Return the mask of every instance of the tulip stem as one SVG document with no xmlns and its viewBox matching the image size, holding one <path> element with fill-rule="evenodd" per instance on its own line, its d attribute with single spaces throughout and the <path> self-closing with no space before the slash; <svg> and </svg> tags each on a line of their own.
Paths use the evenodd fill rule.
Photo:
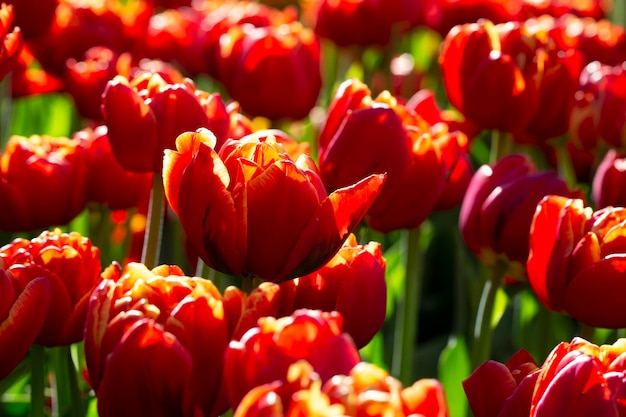
<svg viewBox="0 0 626 417">
<path fill-rule="evenodd" d="M 419 268 L 421 258 L 420 243 L 420 228 L 405 230 L 403 236 L 406 243 L 404 292 L 403 297 L 399 298 L 396 309 L 396 319 L 395 324 L 392 365 L 392 372 L 401 381 L 404 386 L 410 386 L 414 381 L 413 374 L 414 368 L 413 363 L 418 325 L 418 318 L 422 279 Z"/>
<path fill-rule="evenodd" d="M 37 344 L 33 344 L 30 351 L 31 359 L 31 368 L 30 393 L 31 397 L 30 406 L 30 417 L 42 417 L 46 414 L 44 413 L 45 395 L 45 368 L 46 364 L 45 355 L 45 348 L 42 346 Z"/>
<path fill-rule="evenodd" d="M 595 343 L 595 340 L 596 328 L 592 326 L 587 325 L 583 323 L 580 323 L 580 327 L 579 336 L 584 339 L 591 343 Z"/>
<path fill-rule="evenodd" d="M 492 165 L 493 164 L 497 163 L 500 159 L 508 154 L 512 151 L 513 143 L 511 135 L 505 132 L 494 129 L 491 133 L 491 141 L 489 161 Z"/>
<path fill-rule="evenodd" d="M 498 262 L 492 269 L 490 278 L 485 281 L 478 308 L 474 327 L 473 366 L 474 370 L 479 365 L 488 360 L 491 354 L 492 334 L 493 328 L 492 321 L 495 298 L 501 282 L 505 269 L 501 262 Z"/>
<path fill-rule="evenodd" d="M 577 179 L 571 158 L 567 150 L 565 143 L 555 145 L 555 149 L 557 156 L 558 175 L 564 180 L 569 188 L 575 187 L 577 183 Z"/>
<path fill-rule="evenodd" d="M 153 183 L 149 206 L 147 223 L 142 254 L 142 262 L 147 268 L 152 269 L 158 265 L 160 250 L 161 238 L 163 226 L 164 204 L 164 191 L 162 177 L 153 173 Z"/>
<path fill-rule="evenodd" d="M 78 417 L 83 415 L 82 404 L 82 400 L 78 384 L 77 373 L 71 354 L 71 345 L 55 348 L 51 351 L 54 355 L 54 362 L 56 366 L 55 375 L 55 382 L 57 402 L 57 406 L 59 411 L 59 415 L 65 416 Z"/>
</svg>

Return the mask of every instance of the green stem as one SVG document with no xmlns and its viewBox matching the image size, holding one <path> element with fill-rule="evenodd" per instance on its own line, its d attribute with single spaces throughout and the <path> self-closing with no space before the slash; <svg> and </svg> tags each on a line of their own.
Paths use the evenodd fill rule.
<svg viewBox="0 0 626 417">
<path fill-rule="evenodd" d="M 72 358 L 71 350 L 71 346 L 62 346 L 52 349 L 55 371 L 55 383 L 57 403 L 59 415 L 73 417 L 79 417 L 84 414 L 83 409 L 82 398 L 78 383 L 78 374 Z"/>
<path fill-rule="evenodd" d="M 508 133 L 493 129 L 492 131 L 490 153 L 490 163 L 494 164 L 512 151 L 513 145 L 513 141 L 512 136 Z"/>
<path fill-rule="evenodd" d="M 488 280 L 486 280 L 483 289 L 476 316 L 474 331 L 473 368 L 475 368 L 490 358 L 491 353 L 492 335 L 493 328 L 492 321 L 495 298 L 505 269 L 499 264 L 492 269 L 492 273 Z"/>
<path fill-rule="evenodd" d="M 414 368 L 413 363 L 418 325 L 418 317 L 422 278 L 420 274 L 420 262 L 421 254 L 419 245 L 420 235 L 420 228 L 406 230 L 403 236 L 406 242 L 405 265 L 406 264 L 404 285 L 405 287 L 404 296 L 398 300 L 394 336 L 394 347 L 392 363 L 392 373 L 406 386 L 410 386 L 414 381 L 413 374 Z"/>
<path fill-rule="evenodd" d="M 583 323 L 580 323 L 580 325 L 579 336 L 584 339 L 590 342 L 591 343 L 595 343 L 595 335 L 596 331 L 595 327 L 587 325 Z"/>
<path fill-rule="evenodd" d="M 560 177 L 564 179 L 566 183 L 569 188 L 573 188 L 576 186 L 577 182 L 576 176 L 573 164 L 570 155 L 567 150 L 566 143 L 561 143 L 554 146 L 557 155 L 557 159 L 558 173 Z"/>
<path fill-rule="evenodd" d="M 164 193 L 162 177 L 153 173 L 153 185 L 151 193 L 146 230 L 142 255 L 142 263 L 151 269 L 158 265 L 160 251 L 161 237 L 163 227 L 164 207 L 165 209 L 164 198 Z"/>
<path fill-rule="evenodd" d="M 33 417 L 44 417 L 45 393 L 45 368 L 46 364 L 45 355 L 45 348 L 42 346 L 37 344 L 33 344 L 30 351 L 31 361 L 31 376 L 30 387 L 31 391 L 30 416 Z"/>
<path fill-rule="evenodd" d="M 254 288 L 254 278 L 251 276 L 245 276 L 247 277 L 242 277 L 242 284 L 241 288 L 246 294 L 250 294 L 250 293 Z"/>
</svg>

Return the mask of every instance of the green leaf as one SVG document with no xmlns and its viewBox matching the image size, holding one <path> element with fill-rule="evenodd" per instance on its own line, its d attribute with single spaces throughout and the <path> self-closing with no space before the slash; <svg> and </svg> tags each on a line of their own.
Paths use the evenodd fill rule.
<svg viewBox="0 0 626 417">
<path fill-rule="evenodd" d="M 370 342 L 359 351 L 361 358 L 364 362 L 368 362 L 374 364 L 379 367 L 388 371 L 389 371 L 389 367 L 386 363 L 385 358 L 385 353 L 384 338 L 381 332 L 378 332 Z"/>
<path fill-rule="evenodd" d="M 468 410 L 468 405 L 465 393 L 462 387 L 462 381 L 466 379 L 471 373 L 470 359 L 467 344 L 463 337 L 451 336 L 447 345 L 441 353 L 439 360 L 439 380 L 443 385 L 449 410 L 450 417 L 463 417 L 467 416 Z"/>
</svg>

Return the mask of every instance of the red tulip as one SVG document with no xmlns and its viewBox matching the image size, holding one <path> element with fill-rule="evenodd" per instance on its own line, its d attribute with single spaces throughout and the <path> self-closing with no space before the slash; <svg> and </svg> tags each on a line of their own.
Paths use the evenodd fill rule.
<svg viewBox="0 0 626 417">
<path fill-rule="evenodd" d="M 130 81 L 122 76 L 117 76 L 108 83 L 103 95 L 102 112 L 107 126 L 112 149 L 120 164 L 127 170 L 137 172 L 160 172 L 163 164 L 163 150 L 174 148 L 176 137 L 181 133 L 203 127 L 210 128 L 217 137 L 219 147 L 229 136 L 230 116 L 219 94 L 210 94 L 197 89 L 190 79 L 185 79 L 182 83 L 168 84 L 160 75 L 147 72 L 142 72 Z"/>
<path fill-rule="evenodd" d="M 475 417 L 528 417 L 531 405 L 531 401 L 540 369 L 530 354 L 524 350 L 520 350 L 510 358 L 508 362 L 504 364 L 491 360 L 483 363 L 462 383 L 472 412 Z"/>
<path fill-rule="evenodd" d="M 308 361 L 324 383 L 337 374 L 347 375 L 354 366 L 360 361 L 359 354 L 350 337 L 342 332 L 342 320 L 340 314 L 335 312 L 330 313 L 305 309 L 294 312 L 291 316 L 276 319 L 270 316 L 260 319 L 257 326 L 251 329 L 238 341 L 232 341 L 229 345 L 224 357 L 224 374 L 226 391 L 231 405 L 234 409 L 250 390 L 260 385 L 284 378 L 290 366 L 297 361 L 304 360 Z"/>
<path fill-rule="evenodd" d="M 85 329 L 85 353 L 90 381 L 98 397 L 98 411 L 100 416 L 216 416 L 228 408 L 220 391 L 224 352 L 230 339 L 229 328 L 221 296 L 211 282 L 200 278 L 186 277 L 178 267 L 162 265 L 150 271 L 142 264 L 130 263 L 122 270 L 116 263 L 105 270 L 102 283 L 94 290 L 89 301 L 89 312 Z"/>
<path fill-rule="evenodd" d="M 579 417 L 588 416 L 621 417 L 626 415 L 626 385 L 625 381 L 626 339 L 620 339 L 612 345 L 597 346 L 580 338 L 574 338 L 570 343 L 562 342 L 548 356 L 539 374 L 532 398 L 530 417 L 541 417 L 564 416 Z"/>
<path fill-rule="evenodd" d="M 372 100 L 369 88 L 358 80 L 348 80 L 341 84 L 331 102 L 319 139 L 319 156 L 321 177 L 327 189 L 334 189 L 348 185 L 367 175 L 387 173 L 387 180 L 380 194 L 368 212 L 366 222 L 372 228 L 384 233 L 404 228 L 412 229 L 419 226 L 432 211 L 442 192 L 445 182 L 445 167 L 440 153 L 434 144 L 434 133 L 424 120 L 398 103 L 387 91 Z"/>
<path fill-rule="evenodd" d="M 32 136 L 28 138 L 13 135 L 7 145 L 4 154 L 0 155 L 0 193 L 3 197 L 2 212 L 0 219 L 0 230 L 11 231 L 29 231 L 68 223 L 84 209 L 86 204 L 86 186 L 87 156 L 85 150 L 78 139 L 56 138 L 45 136 Z"/>
<path fill-rule="evenodd" d="M 319 41 L 311 30 L 304 27 L 298 22 L 276 26 L 254 27 L 250 25 L 234 26 L 220 38 L 220 50 L 218 59 L 219 73 L 218 78 L 224 85 L 230 96 L 241 104 L 243 111 L 253 116 L 262 116 L 273 120 L 282 119 L 292 119 L 299 120 L 305 118 L 316 104 L 322 85 Z"/>
<path fill-rule="evenodd" d="M 7 5 L 1 2 L 0 7 L 0 82 L 6 74 L 12 70 L 16 63 L 21 49 L 23 45 L 23 40 L 20 28 L 12 26 L 14 15 L 14 7 L 11 5 Z"/>
<path fill-rule="evenodd" d="M 39 333 L 47 315 L 51 299 L 50 283 L 46 277 L 38 277 L 24 285 L 15 278 L 12 273 L 4 268 L 4 261 L 0 257 L 0 358 L 0 380 L 6 377 L 20 362 L 25 356 Z"/>
<path fill-rule="evenodd" d="M 44 34 L 49 28 L 54 18 L 55 10 L 60 0 L 38 0 L 35 4 L 28 0 L 9 0 L 4 2 L 9 4 L 14 10 L 15 14 L 15 26 L 19 27 L 25 40 L 32 40 L 37 38 Z M 36 13 L 33 13 L 33 7 L 36 7 Z"/>
<path fill-rule="evenodd" d="M 199 129 L 196 133 L 189 132 L 177 137 L 177 151 L 166 150 L 163 173 L 166 197 L 174 211 L 178 214 L 185 232 L 202 259 L 210 266 L 220 271 L 235 275 L 252 276 L 275 282 L 307 274 L 319 268 L 333 256 L 361 219 L 377 195 L 385 179 L 384 175 L 371 176 L 351 186 L 336 191 L 327 196 L 314 163 L 308 155 L 303 154 L 295 161 L 285 153 L 286 146 L 270 131 L 249 135 L 238 141 L 228 141 L 218 154 L 215 150 L 216 138 L 209 130 Z M 206 190 L 201 193 L 188 190 Z"/>
<path fill-rule="evenodd" d="M 473 23 L 480 19 L 487 19 L 495 23 L 502 23 L 520 20 L 520 16 L 524 2 L 524 0 L 426 0 L 424 6 L 424 20 L 425 25 L 435 30 L 444 37 L 454 26 Z"/>
<path fill-rule="evenodd" d="M 626 207 L 626 157 L 623 152 L 619 152 L 614 149 L 610 149 L 606 154 L 597 169 L 594 176 L 592 184 L 592 198 L 598 208 L 603 208 L 609 206 L 615 206 Z"/>
<path fill-rule="evenodd" d="M 626 209 L 622 208 L 606 207 L 595 212 L 581 200 L 557 196 L 546 196 L 537 207 L 530 230 L 530 249 L 527 267 L 528 278 L 533 289 L 539 300 L 548 309 L 559 312 L 563 312 L 580 321 L 591 326 L 610 328 L 626 327 L 626 313 L 623 308 L 622 292 L 625 281 L 626 248 L 624 244 Z"/>
<path fill-rule="evenodd" d="M 494 165 L 484 165 L 477 170 L 470 183 L 462 204 L 459 219 L 460 231 L 469 249 L 490 267 L 494 267 L 500 258 L 504 258 L 509 266 L 509 272 L 513 278 L 525 281 L 524 267 L 529 253 L 529 233 L 536 206 L 543 197 L 549 194 L 571 196 L 578 195 L 568 190 L 567 184 L 552 171 L 538 172 L 530 158 L 521 154 L 510 154 Z"/>
<path fill-rule="evenodd" d="M 45 278 L 46 284 L 46 294 L 41 295 L 43 304 L 49 296 L 50 304 L 45 313 L 45 319 L 34 342 L 50 347 L 55 346 L 68 345 L 82 340 L 89 295 L 99 280 L 101 268 L 99 257 L 100 251 L 86 238 L 77 233 L 63 233 L 58 229 L 53 232 L 45 231 L 32 240 L 19 238 L 0 248 L 0 259 L 15 278 L 17 285 L 16 289 L 43 292 L 39 279 Z M 33 321 L 33 326 L 37 326 L 37 321 Z"/>
</svg>

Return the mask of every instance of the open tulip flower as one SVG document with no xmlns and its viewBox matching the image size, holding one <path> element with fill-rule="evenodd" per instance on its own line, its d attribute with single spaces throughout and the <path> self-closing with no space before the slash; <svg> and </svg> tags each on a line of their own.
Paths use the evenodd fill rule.
<svg viewBox="0 0 626 417">
<path fill-rule="evenodd" d="M 100 416 L 214 416 L 228 408 L 219 392 L 222 375 L 223 355 L 230 339 L 229 328 L 221 296 L 213 284 L 208 280 L 185 276 L 179 267 L 165 265 L 149 270 L 142 264 L 130 263 L 123 270 L 114 263 L 103 272 L 103 280 L 91 295 L 85 333 L 85 354 L 90 383 L 98 395 L 98 411 Z"/>
<path fill-rule="evenodd" d="M 354 78 L 342 83 L 337 90 L 329 107 L 326 119 L 319 137 L 319 160 L 321 176 L 327 189 L 331 190 L 351 184 L 367 175 L 387 173 L 387 180 L 380 194 L 368 212 L 365 220 L 372 229 L 385 233 L 395 230 L 417 228 L 433 210 L 445 186 L 446 168 L 439 150 L 435 145 L 431 127 L 425 120 L 406 108 L 386 91 L 372 99 L 369 87 Z"/>
<path fill-rule="evenodd" d="M 348 335 L 342 332 L 342 318 L 339 313 L 316 310 L 300 309 L 289 316 L 280 318 L 266 317 L 259 319 L 257 326 L 247 331 L 241 339 L 231 341 L 224 355 L 224 383 L 231 407 L 236 408 L 248 391 L 260 385 L 284 378 L 292 364 L 301 360 L 309 362 L 324 384 L 337 374 L 347 375 L 360 360 L 359 352 Z"/>
<path fill-rule="evenodd" d="M 38 277 L 24 285 L 15 278 L 12 273 L 4 268 L 4 261 L 0 257 L 0 358 L 0 380 L 4 379 L 20 362 L 24 357 L 37 337 L 48 313 L 51 298 L 50 283 L 46 277 Z"/>
<path fill-rule="evenodd" d="M 360 221 L 378 194 L 385 180 L 384 174 L 370 176 L 352 185 L 327 195 L 313 160 L 306 154 L 302 154 L 294 161 L 285 151 L 286 145 L 281 144 L 271 132 L 258 132 L 236 141 L 227 141 L 218 154 L 215 149 L 217 139 L 208 129 L 200 130 L 179 135 L 176 141 L 177 151 L 166 150 L 163 170 L 164 186 L 167 199 L 179 218 L 187 236 L 200 256 L 210 267 L 225 273 L 277 282 L 313 272 L 331 259 Z"/>
<path fill-rule="evenodd" d="M 123 76 L 117 76 L 108 82 L 102 97 L 102 111 L 114 155 L 125 169 L 136 172 L 161 172 L 163 161 L 163 149 L 174 149 L 176 137 L 186 131 L 192 131 L 202 127 L 210 128 L 218 139 L 218 147 L 230 136 L 231 117 L 225 104 L 219 94 L 211 94 L 197 89 L 189 78 L 180 83 L 168 84 L 160 75 L 147 71 L 142 71 L 129 80 Z"/>
<path fill-rule="evenodd" d="M 565 313 L 587 325 L 606 328 L 619 328 L 626 327 L 626 313 L 623 302 L 626 280 L 626 246 L 624 237 L 626 233 L 626 208 L 608 206 L 594 212 L 591 207 L 586 207 L 583 200 L 551 195 L 543 198 L 537 207 L 530 230 L 530 250 L 527 266 L 528 279 L 539 300 L 547 309 Z"/>
<path fill-rule="evenodd" d="M 307 361 L 298 361 L 291 365 L 285 375 L 281 378 L 254 388 L 244 398 L 235 412 L 235 417 L 253 417 L 270 415 L 278 417 L 299 415 L 312 416 L 380 416 L 385 415 L 401 417 L 415 415 L 426 417 L 448 417 L 448 410 L 442 385 L 436 379 L 419 379 L 411 387 L 403 388 L 399 381 L 392 377 L 385 371 L 370 363 L 360 362 L 347 374 L 338 374 L 323 385 L 319 376 Z"/>
<path fill-rule="evenodd" d="M 12 136 L 9 141 L 3 154 L 0 155 L 0 195 L 2 195 L 2 216 L 0 216 L 0 231 L 21 232 L 67 224 L 86 207 L 87 154 L 79 139 L 73 138 L 69 139 L 35 135 L 30 137 Z M 48 204 L 42 204 L 43 200 Z"/>
<path fill-rule="evenodd" d="M 49 301 L 49 306 L 45 311 L 45 318 L 42 325 L 35 320 L 28 326 L 41 327 L 34 342 L 48 347 L 68 345 L 82 340 L 89 296 L 99 280 L 101 269 L 99 249 L 93 246 L 88 239 L 75 232 L 63 233 L 58 229 L 54 231 L 44 231 L 37 237 L 30 240 L 19 238 L 0 248 L 0 261 L 14 277 L 14 289 L 27 298 L 34 290 L 41 294 L 41 309 Z M 25 298 L 24 314 L 34 314 L 29 312 L 28 299 Z M 46 282 L 44 288 L 40 282 L 42 278 Z M 27 329 L 25 335 L 33 330 Z M 0 298 L 5 297 L 4 290 Z"/>
</svg>

